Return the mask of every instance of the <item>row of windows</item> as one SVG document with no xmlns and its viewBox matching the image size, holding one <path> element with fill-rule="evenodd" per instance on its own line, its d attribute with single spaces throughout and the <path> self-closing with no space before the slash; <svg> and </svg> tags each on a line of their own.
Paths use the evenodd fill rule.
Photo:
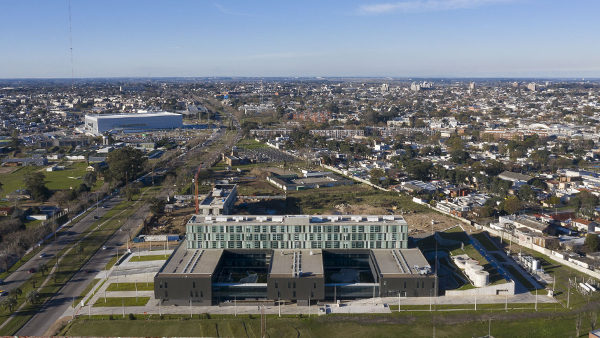
<svg viewBox="0 0 600 338">
<path fill-rule="evenodd" d="M 287 226 L 283 225 L 279 226 L 254 225 L 254 226 L 248 225 L 244 226 L 240 225 L 220 226 L 215 225 L 211 226 L 195 225 L 189 225 L 187 231 L 189 232 L 202 233 L 206 232 L 215 233 L 251 233 L 302 233 L 388 233 L 407 232 L 407 226 L 387 226 L 373 225 L 369 226 L 359 225 L 352 225 L 344 226 L 332 225 L 322 226 L 318 225 L 314 226 Z"/>
<path fill-rule="evenodd" d="M 286 240 L 303 241 L 307 240 L 314 241 L 340 241 L 381 241 L 390 240 L 395 241 L 400 239 L 405 241 L 407 236 L 406 234 L 384 234 L 380 233 L 376 234 L 365 234 L 363 233 L 353 234 L 290 234 L 286 235 L 282 234 L 233 234 L 218 233 L 214 234 L 188 234 L 188 240 L 223 241 L 240 241 L 244 240 L 249 241 L 282 241 Z"/>
<path fill-rule="evenodd" d="M 390 241 L 350 241 L 346 242 L 336 241 L 188 241 L 188 247 L 192 249 L 208 248 L 217 249 L 279 249 L 290 249 L 294 248 L 299 249 L 348 249 L 352 248 L 369 249 L 381 249 L 406 248 L 406 242 Z"/>
</svg>

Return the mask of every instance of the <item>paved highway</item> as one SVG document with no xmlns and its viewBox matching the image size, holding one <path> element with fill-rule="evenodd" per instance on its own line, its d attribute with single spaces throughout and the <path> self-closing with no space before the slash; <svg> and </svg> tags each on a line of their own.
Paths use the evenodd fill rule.
<svg viewBox="0 0 600 338">
<path fill-rule="evenodd" d="M 72 305 L 73 299 L 79 296 L 90 282 L 96 277 L 98 271 L 103 270 L 107 263 L 116 253 L 116 248 L 127 242 L 130 230 L 135 229 L 142 223 L 148 212 L 149 208 L 147 204 L 141 206 L 137 204 L 138 210 L 131 216 L 130 216 L 121 228 L 113 234 L 105 244 L 106 250 L 99 249 L 93 256 L 54 297 L 45 304 L 42 309 L 27 322 L 16 334 L 20 336 L 41 336 L 55 321 L 61 317 L 68 307 Z"/>
<path fill-rule="evenodd" d="M 73 225 L 66 228 L 58 233 L 57 240 L 46 244 L 42 250 L 4 280 L 4 284 L 0 288 L 7 291 L 14 290 L 23 284 L 26 280 L 30 278 L 29 270 L 34 269 L 38 270 L 41 263 L 46 263 L 49 269 L 55 264 L 57 254 L 66 247 L 78 239 L 80 234 L 84 232 L 96 221 L 95 217 L 101 217 L 113 207 L 123 200 L 118 197 L 112 197 L 98 204 L 106 208 L 100 207 L 92 211 L 87 215 Z"/>
<path fill-rule="evenodd" d="M 20 336 L 41 336 L 56 320 L 60 318 L 72 303 L 73 299 L 79 296 L 84 289 L 96 276 L 95 272 L 103 270 L 107 263 L 116 253 L 116 248 L 128 240 L 129 231 L 137 228 L 146 216 L 150 207 L 145 204 L 141 206 L 137 205 L 138 209 L 106 243 L 107 250 L 98 250 L 80 271 L 75 274 L 56 295 L 45 304 L 16 334 Z M 178 156 L 177 160 L 182 160 L 185 155 L 194 155 L 195 151 L 207 146 L 221 139 L 224 131 L 219 128 L 212 133 L 208 140 Z M 81 233 L 93 223 L 95 214 L 92 213 L 72 227 L 81 227 Z M 109 207 L 97 209 L 99 217 L 122 200 L 114 198 L 104 203 Z M 56 257 L 52 257 L 31 259 L 38 262 L 31 262 L 32 266 L 27 268 L 24 266 L 19 269 L 27 273 L 29 268 L 38 266 L 42 261 L 49 261 Z M 74 240 L 78 234 L 73 233 L 69 242 L 60 238 L 58 244 L 63 243 L 60 249 L 56 248 L 48 253 L 52 255 L 59 251 Z M 233 141 L 237 142 L 241 136 L 238 121 L 234 119 L 238 132 Z M 163 197 L 168 196 L 169 190 L 163 189 L 158 196 Z M 224 146 L 229 148 L 236 143 L 231 143 Z M 219 152 L 215 151 L 210 155 L 217 156 Z M 79 226 L 80 223 L 88 224 Z"/>
</svg>

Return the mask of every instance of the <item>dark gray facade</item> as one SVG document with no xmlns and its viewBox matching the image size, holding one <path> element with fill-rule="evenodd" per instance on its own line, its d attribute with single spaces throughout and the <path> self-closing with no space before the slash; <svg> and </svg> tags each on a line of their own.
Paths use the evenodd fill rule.
<svg viewBox="0 0 600 338">
<path fill-rule="evenodd" d="M 155 277 L 155 297 L 168 304 L 177 304 L 212 305 L 234 300 L 241 301 L 294 301 L 300 304 L 327 300 L 331 301 L 377 297 L 427 297 L 437 295 L 437 280 L 426 260 L 418 249 L 344 250 L 297 249 L 275 250 L 248 249 L 244 250 L 200 249 L 188 249 L 186 244 L 182 243 L 165 264 Z"/>
</svg>

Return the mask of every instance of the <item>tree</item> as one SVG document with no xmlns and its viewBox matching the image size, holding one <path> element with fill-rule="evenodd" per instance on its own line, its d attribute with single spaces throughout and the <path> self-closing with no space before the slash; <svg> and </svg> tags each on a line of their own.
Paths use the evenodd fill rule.
<svg viewBox="0 0 600 338">
<path fill-rule="evenodd" d="M 44 275 L 46 271 L 47 273 L 48 267 L 46 263 L 42 263 L 41 265 L 40 263 L 39 269 L 42 273 L 42 275 Z"/>
<path fill-rule="evenodd" d="M 23 292 L 21 288 L 17 288 L 13 290 L 16 297 L 14 298 L 17 298 L 22 295 Z"/>
<path fill-rule="evenodd" d="M 132 200 L 134 195 L 138 194 L 140 191 L 138 184 L 129 184 L 125 190 L 125 194 L 128 201 L 130 201 Z"/>
<path fill-rule="evenodd" d="M 150 211 L 155 215 L 159 215 L 163 213 L 164 212 L 164 208 L 167 202 L 163 199 L 156 198 L 152 198 L 149 202 L 150 207 Z"/>
<path fill-rule="evenodd" d="M 379 185 L 382 180 L 382 178 L 386 178 L 384 170 L 377 168 L 375 168 L 370 171 L 370 181 L 372 184 Z"/>
<path fill-rule="evenodd" d="M 515 196 L 509 196 L 503 201 L 502 206 L 502 210 L 503 210 L 508 214 L 514 214 L 520 210 L 521 208 L 521 201 Z"/>
<path fill-rule="evenodd" d="M 31 304 L 33 304 L 37 303 L 40 297 L 40 296 L 37 290 L 32 290 L 26 294 L 26 301 Z"/>
<path fill-rule="evenodd" d="M 456 149 L 458 150 L 453 150 L 451 153 L 451 159 L 454 163 L 458 164 L 462 164 L 466 163 L 469 158 L 470 160 L 470 156 L 467 151 L 460 149 Z"/>
<path fill-rule="evenodd" d="M 29 172 L 24 177 L 24 181 L 26 189 L 30 192 L 33 198 L 38 201 L 45 201 L 51 194 L 50 190 L 46 187 L 45 182 L 45 177 L 43 173 L 39 172 Z"/>
<path fill-rule="evenodd" d="M 110 153 L 107 158 L 108 167 L 107 178 L 111 181 L 115 181 L 121 184 L 134 178 L 143 171 L 143 166 L 146 160 L 143 154 L 140 150 L 129 147 L 123 147 L 125 148 L 118 149 Z"/>
<path fill-rule="evenodd" d="M 518 195 L 519 199 L 526 202 L 534 202 L 536 197 L 536 195 L 532 188 L 528 185 L 524 185 L 519 188 Z"/>
<path fill-rule="evenodd" d="M 92 171 L 88 172 L 87 171 L 83 178 L 83 183 L 89 187 L 91 188 L 95 183 L 97 179 L 97 175 L 96 172 Z"/>
<path fill-rule="evenodd" d="M 591 253 L 596 252 L 600 250 L 600 240 L 597 234 L 587 234 L 584 242 L 584 246 L 583 248 L 586 253 Z"/>
<path fill-rule="evenodd" d="M 16 299 L 12 297 L 4 297 L 3 299 L 2 297 L 1 303 L 2 307 L 9 310 L 9 312 L 12 312 L 17 304 L 18 303 Z"/>
<path fill-rule="evenodd" d="M 560 205 L 561 201 L 559 197 L 555 195 L 552 195 L 546 202 L 554 207 Z"/>
</svg>

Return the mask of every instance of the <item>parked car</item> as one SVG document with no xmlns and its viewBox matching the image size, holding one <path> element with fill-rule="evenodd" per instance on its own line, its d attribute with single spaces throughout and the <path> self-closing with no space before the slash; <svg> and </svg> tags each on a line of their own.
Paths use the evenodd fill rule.
<svg viewBox="0 0 600 338">
<path fill-rule="evenodd" d="M 36 272 L 36 269 L 34 268 L 32 268 L 28 270 L 28 273 L 32 274 Z"/>
</svg>

